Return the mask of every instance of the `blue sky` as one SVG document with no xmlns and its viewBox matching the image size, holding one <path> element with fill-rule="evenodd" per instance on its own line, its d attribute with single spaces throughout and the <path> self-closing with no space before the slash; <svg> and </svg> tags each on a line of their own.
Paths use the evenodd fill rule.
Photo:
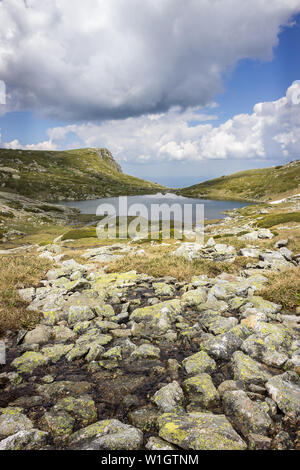
<svg viewBox="0 0 300 470">
<path fill-rule="evenodd" d="M 109 148 L 126 172 L 174 187 L 192 184 L 210 178 L 245 169 L 275 165 L 298 158 L 294 136 L 297 132 L 299 109 L 293 108 L 293 118 L 287 119 L 287 110 L 276 117 L 276 122 L 270 126 L 270 117 L 274 111 L 269 111 L 268 102 L 277 102 L 287 96 L 287 91 L 300 77 L 300 13 L 290 16 L 284 6 L 274 20 L 272 11 L 265 7 L 259 18 L 255 19 L 256 10 L 254 5 L 252 24 L 246 17 L 243 31 L 249 29 L 249 38 L 245 32 L 243 48 L 230 39 L 231 29 L 228 29 L 228 38 L 227 50 L 232 48 L 232 52 L 226 60 L 213 49 L 204 61 L 200 45 L 189 43 L 182 49 L 180 57 L 174 52 L 174 66 L 172 55 L 173 42 L 168 53 L 171 69 L 181 62 L 187 66 L 187 76 L 178 78 L 166 91 L 163 87 L 165 82 L 164 69 L 157 59 L 157 51 L 148 36 L 143 39 L 148 50 L 153 48 L 153 70 L 157 70 L 158 86 L 155 75 L 145 89 L 131 101 L 127 99 L 139 85 L 127 74 L 126 100 L 120 93 L 124 86 L 124 79 L 116 89 L 109 89 L 109 81 L 106 76 L 100 78 L 96 98 L 92 95 L 77 96 L 72 101 L 73 83 L 60 90 L 59 78 L 51 77 L 52 69 L 46 70 L 44 77 L 38 73 L 38 67 L 27 70 L 27 81 L 20 75 L 20 82 L 10 74 L 11 63 L 7 63 L 3 73 L 10 98 L 9 106 L 0 116 L 1 141 L 3 146 L 11 147 L 61 149 L 76 147 L 105 146 Z M 260 132 L 257 146 L 254 135 L 245 148 L 245 137 L 257 130 L 257 123 L 264 128 L 264 134 Z M 261 30 L 260 20 L 268 32 L 255 42 L 255 20 Z M 13 21 L 13 16 L 8 3 L 4 0 L 2 8 L 9 21 Z M 69 71 L 74 64 L 73 51 L 63 44 L 69 55 L 63 61 L 70 60 Z M 45 48 L 57 47 L 66 39 L 54 44 L 55 37 L 45 41 Z M 263 113 L 253 113 L 253 107 L 260 102 L 266 103 Z M 229 121 L 239 114 L 247 114 L 246 119 L 237 119 L 232 129 Z M 136 56 L 136 68 L 144 66 L 144 56 Z M 192 19 L 193 10 L 185 28 L 197 27 Z M 60 91 L 60 96 L 51 96 L 51 87 Z M 36 61 L 36 49 L 27 59 Z M 300 11 L 300 3 L 295 0 L 294 11 Z M 201 59 L 207 68 L 202 78 Z M 14 71 L 18 60 L 18 48 L 15 52 Z M 91 46 L 89 41 L 82 53 L 89 52 Z M 286 132 L 285 138 L 280 133 L 281 123 Z M 228 19 L 228 28 L 232 27 L 232 14 Z M 210 77 L 206 71 L 219 69 Z M 28 66 L 20 62 L 20 72 Z M 293 26 L 285 25 L 293 17 Z M 58 34 L 65 36 L 65 30 L 58 30 Z M 147 75 L 141 75 L 143 82 L 147 82 Z M 147 30 L 147 23 L 144 23 L 142 34 Z M 115 106 L 117 92 L 120 105 Z M 265 119 L 265 108 L 271 115 Z M 100 104 L 93 106 L 99 95 Z M 33 8 L 39 8 L 37 3 L 32 1 Z M 112 93 L 113 97 L 110 102 L 106 97 Z M 199 40 L 205 41 L 207 36 L 202 36 Z M 112 74 L 111 83 L 117 77 Z M 140 21 L 148 21 L 143 19 L 141 10 Z M 111 70 L 116 66 L 112 60 Z M 107 22 L 112 21 L 108 13 Z M 124 27 L 128 28 L 128 18 Z M 212 62 L 212 54 L 217 55 Z M 27 9 L 26 14 L 30 15 L 31 11 Z M 124 62 L 125 72 L 128 64 Z M 52 12 L 45 11 L 50 17 Z M 28 40 L 32 39 L 28 31 Z M 95 73 L 91 66 L 90 73 Z M 131 55 L 130 64 L 134 61 Z M 47 29 L 44 22 L 42 28 Z M 119 56 L 115 60 L 117 65 Z"/>
</svg>

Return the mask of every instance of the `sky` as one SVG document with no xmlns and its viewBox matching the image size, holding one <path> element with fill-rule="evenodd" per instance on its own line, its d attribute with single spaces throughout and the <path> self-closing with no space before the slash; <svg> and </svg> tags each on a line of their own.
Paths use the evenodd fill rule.
<svg viewBox="0 0 300 470">
<path fill-rule="evenodd" d="M 5 101 L 0 89 L 0 147 L 11 148 L 57 150 L 84 147 L 107 147 L 127 173 L 174 187 L 181 187 L 241 170 L 282 164 L 299 158 L 300 138 L 300 0 L 253 0 L 249 2 L 228 0 L 122 0 L 0 0 L 0 85 L 6 85 Z"/>
</svg>

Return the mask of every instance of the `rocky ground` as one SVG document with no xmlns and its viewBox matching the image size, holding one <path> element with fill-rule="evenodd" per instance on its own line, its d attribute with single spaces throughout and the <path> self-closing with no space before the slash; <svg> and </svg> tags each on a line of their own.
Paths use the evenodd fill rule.
<svg viewBox="0 0 300 470">
<path fill-rule="evenodd" d="M 271 271 L 284 271 L 299 264 L 300 256 L 287 248 L 288 240 L 279 240 L 270 248 L 261 248 L 260 240 L 272 241 L 273 233 L 267 229 L 253 229 L 252 224 L 235 215 L 207 229 L 211 236 L 203 248 L 191 243 L 178 243 L 172 255 L 193 259 L 197 258 L 234 263 L 237 256 L 250 260 L 237 275 L 224 273 L 212 278 L 200 273 L 189 282 L 182 282 L 170 277 L 157 278 L 134 271 L 111 273 L 102 265 L 117 261 L 131 253 L 143 257 L 146 251 L 130 243 L 112 245 L 84 250 L 82 264 L 64 257 L 64 246 L 59 241 L 39 248 L 39 256 L 52 260 L 53 266 L 39 288 L 20 289 L 20 296 L 29 303 L 28 309 L 42 312 L 41 322 L 31 331 L 20 330 L 18 335 L 8 334 L 0 348 L 6 346 L 7 360 L 0 370 L 0 449 L 107 449 L 112 450 L 171 449 L 296 449 L 300 447 L 300 311 L 287 312 L 278 304 L 266 300 L 256 293 L 267 283 L 267 274 Z M 241 248 L 218 242 L 217 236 L 235 229 Z"/>
</svg>

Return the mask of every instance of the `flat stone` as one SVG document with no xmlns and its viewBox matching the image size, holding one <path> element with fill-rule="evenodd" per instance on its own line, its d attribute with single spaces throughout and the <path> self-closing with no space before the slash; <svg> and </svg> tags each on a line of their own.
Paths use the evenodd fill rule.
<svg viewBox="0 0 300 470">
<path fill-rule="evenodd" d="M 40 450 L 47 445 L 49 437 L 49 433 L 34 429 L 32 429 L 28 431 L 20 431 L 13 435 L 8 437 L 0 442 L 0 450 Z"/>
<path fill-rule="evenodd" d="M 243 450 L 247 448 L 246 444 L 236 432 L 224 415 L 216 415 L 209 413 L 196 413 L 182 414 L 166 413 L 161 416 L 158 421 L 159 429 L 159 436 L 166 441 L 186 450 Z"/>
<path fill-rule="evenodd" d="M 143 433 L 138 429 L 132 426 L 123 423 L 115 419 L 111 419 L 109 420 L 99 421 L 85 428 L 78 431 L 71 436 L 69 441 L 71 449 L 78 450 L 138 450 L 141 448 L 143 441 Z"/>
</svg>

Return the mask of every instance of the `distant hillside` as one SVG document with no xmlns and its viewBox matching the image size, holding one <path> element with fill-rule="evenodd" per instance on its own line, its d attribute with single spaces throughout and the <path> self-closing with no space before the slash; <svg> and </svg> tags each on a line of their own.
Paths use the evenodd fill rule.
<svg viewBox="0 0 300 470">
<path fill-rule="evenodd" d="M 122 195 L 154 193 L 165 188 L 160 185 L 149 182 L 124 174 L 121 168 L 107 149 L 100 149 L 89 148 L 65 151 L 37 151 L 0 149 L 0 182 L 1 190 L 13 192 L 35 199 L 46 201 L 56 201 L 69 199 L 80 200 Z"/>
<path fill-rule="evenodd" d="M 283 198 L 300 192 L 300 159 L 285 165 L 262 169 L 250 170 L 236 173 L 228 176 L 224 176 L 185 188 L 178 190 L 180 194 L 188 197 L 205 198 L 228 200 L 260 201 L 265 202 L 277 198 Z"/>
</svg>

